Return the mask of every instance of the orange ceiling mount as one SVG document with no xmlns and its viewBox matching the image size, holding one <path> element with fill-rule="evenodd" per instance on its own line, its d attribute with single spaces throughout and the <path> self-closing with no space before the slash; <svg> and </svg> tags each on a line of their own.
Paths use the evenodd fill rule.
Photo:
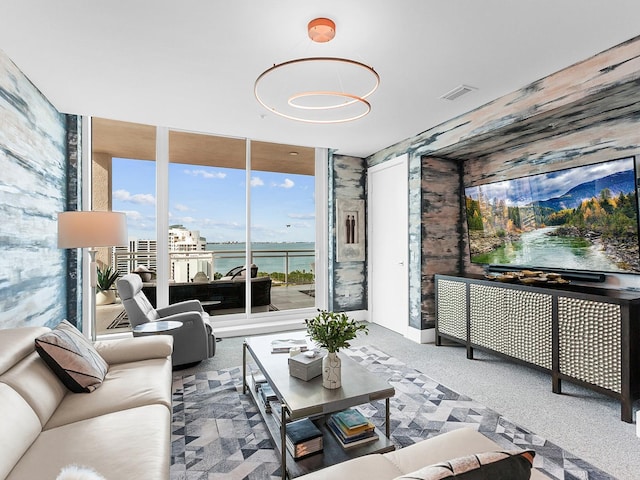
<svg viewBox="0 0 640 480">
<path fill-rule="evenodd" d="M 335 23 L 331 20 L 327 18 L 317 18 L 310 21 L 308 25 L 308 35 L 311 40 L 318 43 L 325 43 L 331 41 L 335 36 L 336 30 Z"/>
</svg>

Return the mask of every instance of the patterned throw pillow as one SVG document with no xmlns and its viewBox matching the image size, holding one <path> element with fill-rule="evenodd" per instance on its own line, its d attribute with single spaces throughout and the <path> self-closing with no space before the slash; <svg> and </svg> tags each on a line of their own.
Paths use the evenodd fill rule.
<svg viewBox="0 0 640 480">
<path fill-rule="evenodd" d="M 85 336 L 68 321 L 63 320 L 55 329 L 36 338 L 35 343 L 36 349 L 43 360 L 61 380 L 68 389 L 75 393 L 90 393 L 101 385 L 108 370 L 108 365 Z"/>
<path fill-rule="evenodd" d="M 486 452 L 457 458 L 437 464 L 425 467 L 416 471 L 396 478 L 395 480 L 429 480 L 452 479 L 475 480 L 529 480 L 535 452 L 531 450 L 526 451 L 506 451 Z"/>
</svg>

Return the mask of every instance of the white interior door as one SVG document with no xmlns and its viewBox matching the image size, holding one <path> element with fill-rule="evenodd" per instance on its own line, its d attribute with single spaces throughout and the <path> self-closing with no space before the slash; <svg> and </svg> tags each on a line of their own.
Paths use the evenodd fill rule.
<svg viewBox="0 0 640 480">
<path fill-rule="evenodd" d="M 408 286 L 408 156 L 405 154 L 395 159 L 373 167 L 368 170 L 368 202 L 369 274 L 369 311 L 371 321 L 406 336 L 408 325 L 408 303 L 409 299 Z"/>
</svg>

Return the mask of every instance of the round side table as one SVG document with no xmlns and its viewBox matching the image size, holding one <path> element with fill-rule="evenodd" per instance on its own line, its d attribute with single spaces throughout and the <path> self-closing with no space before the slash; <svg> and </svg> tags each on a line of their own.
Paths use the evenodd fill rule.
<svg viewBox="0 0 640 480">
<path fill-rule="evenodd" d="M 133 328 L 133 332 L 134 336 L 141 336 L 158 334 L 163 332 L 167 332 L 182 327 L 183 323 L 179 321 L 156 321 L 154 322 L 149 322 L 137 325 Z"/>
</svg>

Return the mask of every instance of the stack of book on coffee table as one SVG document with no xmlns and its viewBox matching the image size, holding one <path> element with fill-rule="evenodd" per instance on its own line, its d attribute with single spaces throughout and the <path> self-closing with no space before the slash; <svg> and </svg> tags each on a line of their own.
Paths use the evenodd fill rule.
<svg viewBox="0 0 640 480">
<path fill-rule="evenodd" d="M 271 341 L 271 348 L 272 353 L 289 353 L 291 349 L 296 348 L 300 349 L 300 353 L 308 350 L 309 346 L 306 339 L 284 339 L 276 339 Z"/>
<path fill-rule="evenodd" d="M 287 423 L 286 428 L 286 448 L 295 460 L 319 452 L 323 450 L 323 440 L 322 433 L 314 423 L 308 417 L 294 422 Z"/>
<path fill-rule="evenodd" d="M 378 435 L 375 431 L 375 426 L 360 412 L 357 409 L 351 408 L 331 415 L 327 418 L 327 424 L 334 435 L 343 448 L 348 449 L 378 440 Z"/>
</svg>

